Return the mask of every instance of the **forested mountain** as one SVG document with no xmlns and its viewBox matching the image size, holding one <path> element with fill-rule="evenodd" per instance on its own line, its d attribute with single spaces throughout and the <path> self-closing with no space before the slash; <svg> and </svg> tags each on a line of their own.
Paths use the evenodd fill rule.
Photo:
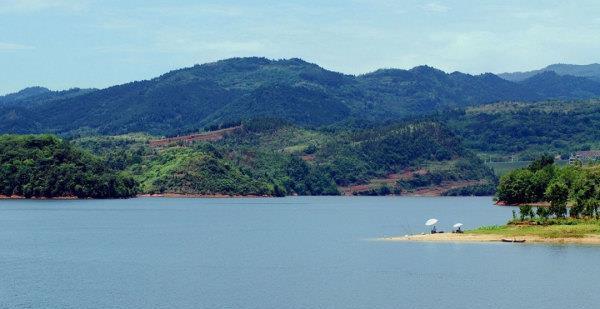
<svg viewBox="0 0 600 309">
<path fill-rule="evenodd" d="M 262 58 L 235 58 L 173 71 L 151 80 L 128 83 L 100 90 L 73 90 L 51 94 L 43 89 L 30 89 L 20 94 L 0 97 L 0 133 L 38 133 L 47 132 L 63 134 L 84 133 L 115 134 L 142 132 L 158 135 L 170 135 L 196 131 L 206 127 L 260 117 L 276 117 L 301 125 L 315 127 L 352 119 L 375 121 L 397 120 L 431 113 L 440 109 L 459 108 L 507 100 L 532 101 L 551 98 L 570 99 L 600 97 L 600 83 L 581 78 L 544 73 L 518 83 L 507 81 L 492 74 L 470 75 L 456 72 L 451 74 L 426 66 L 415 67 L 409 70 L 385 69 L 358 76 L 347 75 L 330 71 L 299 59 L 273 60 Z"/>
<path fill-rule="evenodd" d="M 530 160 L 544 153 L 555 155 L 560 154 L 566 157 L 572 152 L 580 150 L 600 149 L 600 100 L 581 100 L 579 101 L 509 102 L 503 102 L 470 107 L 465 110 L 448 111 L 441 113 L 437 119 L 445 123 L 458 135 L 462 137 L 467 147 L 479 153 L 496 154 L 500 156 L 517 155 L 521 159 Z"/>
<path fill-rule="evenodd" d="M 552 71 L 548 71 L 535 75 L 519 83 L 529 89 L 535 89 L 538 94 L 543 98 L 547 98 L 567 100 L 575 98 L 593 98 L 598 97 L 598 82 L 583 77 L 579 77 L 568 75 L 560 75 Z"/>
<path fill-rule="evenodd" d="M 600 82 L 600 64 L 594 63 L 595 64 L 584 65 L 562 64 L 553 64 L 541 69 L 523 72 L 503 73 L 497 75 L 507 80 L 518 82 L 534 76 L 541 73 L 550 71 L 555 73 L 559 75 L 567 75 L 586 78 Z"/>
<path fill-rule="evenodd" d="M 587 78 L 543 72 L 519 82 L 511 82 L 492 74 L 471 75 L 455 72 L 450 74 L 423 65 L 409 70 L 385 69 L 357 76 L 336 73 L 298 59 L 270 60 L 263 58 L 235 58 L 174 71 L 151 80 L 128 83 L 100 90 L 84 89 L 57 91 L 36 87 L 0 98 L 0 133 L 58 133 L 100 157 L 95 157 L 55 137 L 4 136 L 4 192 L 30 196 L 74 195 L 84 197 L 129 196 L 136 193 L 216 194 L 239 195 L 410 194 L 491 194 L 496 182 L 495 176 L 475 154 L 532 158 L 542 153 L 562 154 L 599 147 L 600 103 L 596 97 L 600 97 L 600 83 Z M 147 141 L 154 138 L 241 124 L 241 128 L 219 140 L 154 148 Z M 107 188 L 100 184 L 109 182 L 116 187 Z M 65 181 L 52 184 L 57 177 Z"/>
<path fill-rule="evenodd" d="M 37 197 L 51 198 L 57 197 L 100 198 L 117 198 L 130 197 L 137 194 L 137 187 L 133 178 L 127 175 L 108 168 L 103 160 L 71 145 L 70 143 L 51 135 L 11 136 L 0 136 L 0 195 L 8 196 Z"/>
<path fill-rule="evenodd" d="M 4 96 L 0 96 L 0 104 L 6 104 L 23 101 L 30 100 L 34 100 L 41 96 L 47 95 L 52 92 L 48 89 L 43 87 L 28 87 L 18 92 L 9 94 Z"/>
<path fill-rule="evenodd" d="M 426 66 L 421 66 L 408 70 L 388 69 L 380 70 L 364 75 L 358 76 L 357 79 L 364 94 L 363 100 L 370 103 L 369 107 L 379 111 L 382 115 L 376 116 L 386 118 L 400 116 L 425 114 L 442 107 L 462 107 L 477 104 L 493 102 L 500 100 L 537 100 L 540 96 L 533 91 L 519 84 L 506 81 L 492 74 L 486 74 L 474 76 L 457 72 L 451 74 Z"/>
</svg>

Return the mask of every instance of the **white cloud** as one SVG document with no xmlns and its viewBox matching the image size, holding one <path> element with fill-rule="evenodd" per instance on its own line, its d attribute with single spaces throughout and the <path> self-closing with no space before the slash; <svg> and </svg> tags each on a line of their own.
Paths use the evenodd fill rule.
<svg viewBox="0 0 600 309">
<path fill-rule="evenodd" d="M 29 50 L 34 49 L 34 47 L 26 45 L 18 44 L 14 43 L 0 42 L 0 51 L 10 51 Z"/>
<path fill-rule="evenodd" d="M 247 53 L 258 52 L 264 49 L 264 44 L 256 40 L 232 39 L 208 39 L 204 33 L 198 33 L 191 31 L 186 31 L 181 29 L 173 28 L 174 29 L 163 30 L 158 32 L 155 37 L 155 49 L 160 52 L 173 53 L 190 53 L 211 51 L 214 52 L 220 52 L 225 54 L 236 53 Z"/>
<path fill-rule="evenodd" d="M 597 62 L 597 52 L 600 48 L 600 43 L 597 39 L 597 30 L 587 24 L 579 27 L 571 26 L 558 26 L 535 24 L 518 30 L 508 31 L 478 30 L 462 31 L 438 31 L 425 37 L 420 46 L 410 52 L 417 54 L 415 63 L 426 63 L 450 71 L 457 70 L 465 72 L 476 73 L 489 71 L 494 72 L 519 71 L 540 68 L 552 63 L 563 62 L 588 63 Z"/>
<path fill-rule="evenodd" d="M 449 11 L 450 9 L 449 7 L 444 5 L 437 2 L 431 2 L 422 6 L 423 9 L 430 12 L 443 13 Z"/>
<path fill-rule="evenodd" d="M 244 10 L 240 6 L 228 5 L 200 4 L 196 4 L 192 5 L 177 5 L 155 6 L 140 8 L 140 12 L 148 12 L 162 15 L 185 16 L 208 15 L 226 16 L 233 17 L 242 15 Z"/>
<path fill-rule="evenodd" d="M 110 30 L 115 30 L 136 29 L 145 29 L 146 24 L 138 20 L 129 18 L 107 18 L 100 21 L 96 26 L 103 29 Z"/>
<path fill-rule="evenodd" d="M 256 41 L 188 41 L 184 39 L 178 38 L 177 39 L 165 41 L 160 41 L 158 44 L 158 50 L 162 52 L 173 53 L 180 53 L 178 52 L 190 53 L 206 51 L 212 51 L 226 54 L 233 53 L 247 53 L 258 52 L 263 49 L 263 43 Z"/>
<path fill-rule="evenodd" d="M 516 18 L 528 20 L 533 20 L 531 19 L 546 21 L 554 19 L 560 18 L 560 12 L 555 11 L 550 9 L 532 10 L 516 9 L 509 13 L 511 16 Z"/>
<path fill-rule="evenodd" d="M 177 31 L 173 29 L 167 31 L 160 31 L 150 38 L 145 42 L 95 46 L 94 50 L 103 53 L 121 53 L 134 54 L 157 53 L 165 53 L 182 55 L 187 54 L 204 54 L 225 55 L 222 57 L 241 54 L 260 54 L 266 50 L 264 42 L 256 40 L 214 39 L 207 38 L 200 33 L 187 32 L 182 30 Z"/>
<path fill-rule="evenodd" d="M 102 45 L 91 48 L 95 51 L 102 53 L 143 53 L 151 51 L 147 47 L 137 46 L 129 44 L 115 44 L 111 45 Z"/>
<path fill-rule="evenodd" d="M 62 9 L 72 11 L 80 11 L 85 9 L 89 4 L 87 0 L 2 0 L 0 3 L 0 12 L 34 12 L 41 11 L 49 9 Z"/>
</svg>

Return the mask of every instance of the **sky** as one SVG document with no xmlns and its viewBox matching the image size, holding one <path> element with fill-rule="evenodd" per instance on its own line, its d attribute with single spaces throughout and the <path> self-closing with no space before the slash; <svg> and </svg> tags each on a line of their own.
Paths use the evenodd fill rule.
<svg viewBox="0 0 600 309">
<path fill-rule="evenodd" d="M 10 93 L 29 86 L 43 86 L 56 90 L 78 87 L 102 88 L 131 81 L 151 78 L 175 69 L 237 56 L 262 56 L 274 59 L 298 57 L 328 69 L 350 74 L 362 74 L 381 68 L 409 68 L 425 64 L 450 72 L 459 71 L 474 74 L 489 72 L 496 73 L 537 69 L 553 63 L 590 64 L 600 60 L 600 0 L 559 1 L 512 0 L 450 1 L 335 0 L 275 1 L 230 1 L 76 0 L 0 0 L 0 94 Z"/>
</svg>

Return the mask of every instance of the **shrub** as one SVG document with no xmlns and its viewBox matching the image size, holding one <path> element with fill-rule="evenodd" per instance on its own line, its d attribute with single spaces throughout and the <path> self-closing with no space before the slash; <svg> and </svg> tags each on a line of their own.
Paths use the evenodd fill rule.
<svg viewBox="0 0 600 309">
<path fill-rule="evenodd" d="M 531 205 L 522 205 L 519 207 L 520 217 L 521 221 L 523 221 L 528 218 L 529 218 L 533 219 L 535 215 L 534 216 L 533 210 Z"/>
</svg>

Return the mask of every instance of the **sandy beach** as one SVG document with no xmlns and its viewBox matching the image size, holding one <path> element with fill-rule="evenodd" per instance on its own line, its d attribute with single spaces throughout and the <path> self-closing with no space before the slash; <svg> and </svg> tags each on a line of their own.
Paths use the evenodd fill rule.
<svg viewBox="0 0 600 309">
<path fill-rule="evenodd" d="M 488 234 L 472 234 L 466 233 L 462 234 L 446 233 L 439 234 L 412 235 L 404 236 L 397 236 L 387 237 L 376 239 L 380 241 L 401 242 L 437 242 L 460 243 L 500 242 L 502 238 L 512 239 L 512 238 L 500 235 Z M 543 238 L 538 236 L 528 235 L 515 237 L 518 240 L 525 240 L 525 243 L 538 243 L 561 244 L 577 244 L 600 245 L 600 235 L 589 235 L 584 237 L 562 238 Z"/>
</svg>

